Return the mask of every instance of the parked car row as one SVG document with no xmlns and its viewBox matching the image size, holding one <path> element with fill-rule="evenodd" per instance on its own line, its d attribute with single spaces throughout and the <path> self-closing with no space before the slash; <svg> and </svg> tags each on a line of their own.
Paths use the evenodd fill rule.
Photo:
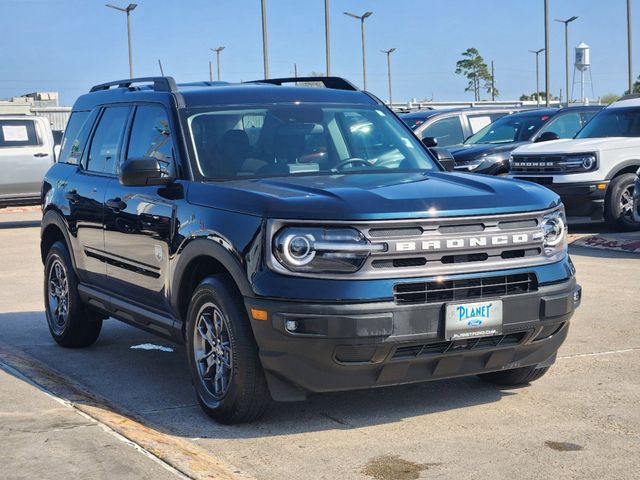
<svg viewBox="0 0 640 480">
<path fill-rule="evenodd" d="M 626 98 L 607 107 L 596 105 L 549 109 L 538 109 L 504 114 L 457 145 L 441 144 L 439 139 L 444 138 L 446 142 L 455 136 L 455 131 L 445 132 L 441 122 L 439 129 L 428 129 L 437 123 L 432 119 L 452 117 L 449 110 L 437 115 L 436 111 L 426 112 L 432 124 L 423 127 L 428 118 L 421 111 L 400 116 L 418 135 L 426 146 L 444 148 L 449 151 L 455 163 L 454 170 L 495 175 L 507 175 L 543 185 L 561 195 L 570 222 L 606 221 L 611 227 L 621 230 L 640 229 L 640 214 L 634 206 L 634 185 L 640 164 L 640 98 Z M 472 108 L 455 112 L 462 118 L 494 114 L 482 109 Z"/>
</svg>

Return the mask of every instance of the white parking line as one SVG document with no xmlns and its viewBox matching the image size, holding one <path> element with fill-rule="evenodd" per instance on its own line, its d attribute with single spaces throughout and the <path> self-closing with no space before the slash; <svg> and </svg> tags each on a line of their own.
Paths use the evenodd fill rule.
<svg viewBox="0 0 640 480">
<path fill-rule="evenodd" d="M 626 349 L 608 351 L 589 353 L 569 355 L 565 356 L 559 356 L 558 359 L 569 359 L 586 357 L 601 356 L 614 354 L 625 353 L 631 352 L 640 351 L 640 348 L 630 348 Z"/>
</svg>

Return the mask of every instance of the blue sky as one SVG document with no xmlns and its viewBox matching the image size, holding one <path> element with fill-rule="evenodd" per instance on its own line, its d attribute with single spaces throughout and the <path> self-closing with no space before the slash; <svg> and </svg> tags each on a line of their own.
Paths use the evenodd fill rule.
<svg viewBox="0 0 640 480">
<path fill-rule="evenodd" d="M 359 22 L 342 14 L 347 10 L 360 14 L 369 9 L 375 13 L 367 21 L 367 51 L 368 89 L 385 99 L 387 95 L 386 59 L 379 50 L 396 47 L 393 57 L 394 100 L 433 98 L 437 100 L 472 100 L 472 94 L 464 91 L 466 80 L 454 74 L 455 64 L 466 47 L 476 47 L 487 61 L 494 60 L 500 99 L 512 99 L 535 89 L 535 62 L 528 50 L 544 47 L 543 0 L 331 0 L 332 73 L 362 84 Z M 128 65 L 125 14 L 105 7 L 105 0 L 0 0 L 0 31 L 2 35 L 0 54 L 0 99 L 33 91 L 60 91 L 64 104 L 70 104 L 93 84 L 128 77 Z M 158 75 L 157 58 L 161 59 L 166 73 L 184 81 L 208 79 L 208 61 L 214 58 L 208 47 L 226 46 L 221 58 L 223 80 L 234 81 L 256 79 L 262 77 L 262 57 L 260 0 L 138 0 L 139 7 L 132 13 L 135 76 Z M 595 96 L 626 90 L 626 0 L 551 0 L 551 18 L 581 17 L 570 26 L 570 48 L 583 41 L 590 45 Z M 296 62 L 300 74 L 324 70 L 324 0 L 267 0 L 270 66 L 271 76 L 291 76 Z M 551 88 L 556 96 L 564 84 L 564 26 L 551 21 Z M 640 2 L 634 2 L 635 38 L 640 38 Z M 634 60 L 636 75 L 640 70 L 640 44 L 636 41 Z M 123 6 L 128 0 L 109 0 Z M 541 55 L 541 86 L 543 80 Z"/>
</svg>

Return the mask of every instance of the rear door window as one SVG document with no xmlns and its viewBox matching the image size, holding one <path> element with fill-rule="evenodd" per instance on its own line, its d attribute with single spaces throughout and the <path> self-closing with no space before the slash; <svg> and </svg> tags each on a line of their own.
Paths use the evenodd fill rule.
<svg viewBox="0 0 640 480">
<path fill-rule="evenodd" d="M 431 137 L 435 138 L 438 142 L 438 147 L 443 147 L 460 144 L 464 141 L 464 135 L 461 122 L 459 116 L 453 116 L 440 119 L 428 126 L 421 132 L 422 138 Z"/>
<path fill-rule="evenodd" d="M 573 138 L 582 127 L 583 126 L 582 119 L 580 112 L 573 112 L 565 114 L 559 115 L 549 121 L 541 130 L 538 135 L 538 136 L 546 132 L 552 132 L 558 135 L 559 138 L 564 139 Z"/>
<path fill-rule="evenodd" d="M 4 120 L 0 120 L 0 148 L 23 147 L 29 147 L 42 145 L 42 141 L 39 139 L 35 121 L 26 119 L 24 120 L 15 120 L 8 119 Z"/>
<path fill-rule="evenodd" d="M 106 108 L 100 119 L 91 143 L 88 159 L 87 170 L 94 172 L 113 174 L 117 172 L 124 128 L 127 121 L 130 109 L 127 105 L 120 107 L 112 107 Z"/>
</svg>

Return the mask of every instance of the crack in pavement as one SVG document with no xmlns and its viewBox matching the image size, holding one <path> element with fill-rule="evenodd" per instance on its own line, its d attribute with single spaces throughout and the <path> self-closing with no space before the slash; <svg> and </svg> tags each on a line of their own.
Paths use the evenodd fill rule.
<svg viewBox="0 0 640 480">
<path fill-rule="evenodd" d="M 631 348 L 616 350 L 597 352 L 560 356 L 557 358 L 560 360 L 568 359 L 589 357 L 609 355 L 613 354 L 626 353 L 640 351 L 640 347 L 633 347 Z"/>
</svg>

